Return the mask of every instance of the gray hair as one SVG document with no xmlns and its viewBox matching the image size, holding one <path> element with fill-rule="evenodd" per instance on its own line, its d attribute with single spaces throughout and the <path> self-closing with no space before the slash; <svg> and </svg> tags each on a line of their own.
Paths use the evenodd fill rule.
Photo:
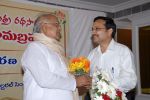
<svg viewBox="0 0 150 100">
<path fill-rule="evenodd" d="M 32 31 L 33 35 L 35 33 L 41 33 L 41 23 L 43 23 L 47 21 L 49 19 L 46 17 L 51 16 L 55 16 L 55 15 L 48 13 L 50 14 L 43 14 L 37 17 L 37 18 L 34 23 L 33 32 Z M 44 19 L 43 20 L 43 18 L 44 18 Z"/>
</svg>

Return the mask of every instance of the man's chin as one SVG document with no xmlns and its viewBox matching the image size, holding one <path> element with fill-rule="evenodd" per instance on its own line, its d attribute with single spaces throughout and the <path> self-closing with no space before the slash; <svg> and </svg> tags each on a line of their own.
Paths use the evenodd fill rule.
<svg viewBox="0 0 150 100">
<path fill-rule="evenodd" d="M 57 41 L 60 41 L 60 39 L 56 38 Z"/>
<path fill-rule="evenodd" d="M 93 47 L 94 48 L 98 46 L 100 44 L 96 43 L 92 43 Z"/>
<path fill-rule="evenodd" d="M 92 39 L 92 42 L 97 44 L 99 41 L 96 37 Z"/>
<path fill-rule="evenodd" d="M 93 40 L 93 44 L 100 44 L 96 41 L 94 42 Z"/>
<path fill-rule="evenodd" d="M 61 37 L 57 37 L 56 40 L 59 41 L 61 40 Z"/>
</svg>

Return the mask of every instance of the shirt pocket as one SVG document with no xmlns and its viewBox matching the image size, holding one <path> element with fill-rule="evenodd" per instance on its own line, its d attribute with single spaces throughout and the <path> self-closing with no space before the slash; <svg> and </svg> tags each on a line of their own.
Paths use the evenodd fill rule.
<svg viewBox="0 0 150 100">
<path fill-rule="evenodd" d="M 121 70 L 121 63 L 120 58 L 119 60 L 116 56 L 116 58 L 114 57 L 110 65 L 110 70 L 112 74 L 113 78 L 119 78 L 119 77 Z"/>
</svg>

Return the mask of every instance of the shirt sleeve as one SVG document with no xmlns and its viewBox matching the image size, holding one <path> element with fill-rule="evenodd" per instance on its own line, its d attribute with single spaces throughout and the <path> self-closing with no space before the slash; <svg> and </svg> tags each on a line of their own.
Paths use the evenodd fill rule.
<svg viewBox="0 0 150 100">
<path fill-rule="evenodd" d="M 49 52 L 43 51 L 43 48 L 40 47 L 40 46 L 36 44 L 31 44 L 33 45 L 29 45 L 29 46 L 25 52 L 22 58 L 22 66 L 23 66 L 25 70 L 29 70 L 32 75 L 39 86 L 43 87 L 44 88 L 55 89 L 59 89 L 70 90 L 74 91 L 76 87 L 76 82 L 73 76 L 72 76 L 68 73 L 69 74 L 65 77 L 59 75 L 52 72 L 49 66 L 50 66 L 47 61 L 46 55 L 45 54 Z M 56 59 L 51 58 L 54 60 Z M 52 60 L 51 62 L 53 62 Z"/>
<path fill-rule="evenodd" d="M 92 66 L 92 62 L 91 62 L 93 54 L 93 51 L 91 51 L 88 56 L 88 58 L 90 62 L 90 74 L 91 78 L 94 72 L 94 67 Z"/>
<path fill-rule="evenodd" d="M 136 73 L 135 68 L 133 57 L 133 55 L 131 51 L 130 50 L 126 50 L 123 54 L 122 56 L 121 54 L 121 72 L 119 73 L 119 77 L 115 78 L 114 78 L 113 82 L 122 90 L 125 92 L 127 92 L 134 88 L 135 88 L 137 81 Z"/>
</svg>

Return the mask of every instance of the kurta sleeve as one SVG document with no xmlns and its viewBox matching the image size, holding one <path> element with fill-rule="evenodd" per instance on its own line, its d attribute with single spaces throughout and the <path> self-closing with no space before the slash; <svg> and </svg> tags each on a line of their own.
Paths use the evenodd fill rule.
<svg viewBox="0 0 150 100">
<path fill-rule="evenodd" d="M 55 89 L 59 89 L 70 90 L 74 91 L 76 87 L 76 82 L 73 76 L 72 76 L 68 73 L 66 71 L 67 75 L 67 76 L 64 77 L 55 73 L 53 73 L 49 64 L 47 60 L 47 58 L 46 54 L 49 53 L 46 49 L 44 52 L 43 48 L 44 49 L 46 48 L 41 47 L 38 45 L 34 43 L 33 43 L 29 45 L 24 54 L 21 61 L 22 63 L 22 65 L 25 71 L 27 70 L 31 73 L 38 85 L 44 88 Z M 57 60 L 59 59 L 51 58 L 51 56 L 50 55 L 50 59 L 52 59 L 51 63 L 54 63 L 52 62 Z"/>
</svg>

